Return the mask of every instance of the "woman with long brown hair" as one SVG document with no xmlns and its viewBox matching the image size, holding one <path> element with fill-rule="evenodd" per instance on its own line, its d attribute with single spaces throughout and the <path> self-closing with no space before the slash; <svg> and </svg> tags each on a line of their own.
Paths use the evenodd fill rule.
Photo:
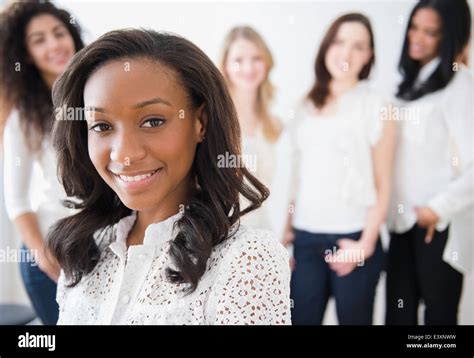
<svg viewBox="0 0 474 358">
<path fill-rule="evenodd" d="M 322 40 L 315 63 L 316 82 L 296 113 L 294 121 L 290 126 L 294 165 L 293 172 L 293 196 L 294 214 L 290 215 L 285 244 L 289 243 L 293 236 L 295 266 L 291 282 L 291 295 L 293 300 L 292 319 L 294 324 L 321 324 L 329 297 L 335 296 L 337 315 L 340 324 L 371 324 L 375 290 L 383 264 L 383 253 L 379 238 L 379 231 L 385 219 L 389 202 L 391 170 L 394 147 L 394 126 L 389 120 L 383 121 L 382 111 L 388 104 L 382 96 L 368 86 L 366 79 L 374 62 L 374 40 L 369 20 L 363 15 L 355 13 L 342 16 L 333 23 Z"/>
</svg>

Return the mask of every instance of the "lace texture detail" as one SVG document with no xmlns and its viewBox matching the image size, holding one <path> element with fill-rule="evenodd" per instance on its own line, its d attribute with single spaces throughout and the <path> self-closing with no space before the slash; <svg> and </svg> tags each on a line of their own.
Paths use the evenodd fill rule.
<svg viewBox="0 0 474 358">
<path fill-rule="evenodd" d="M 207 264 L 207 269 L 194 292 L 188 295 L 184 292 L 188 284 L 172 284 L 166 278 L 165 269 L 172 265 L 168 254 L 169 242 L 176 233 L 173 223 L 179 218 L 179 214 L 162 222 L 150 225 L 146 231 L 143 245 L 125 247 L 126 238 L 135 220 L 134 215 L 125 218 L 104 233 L 106 237 L 101 238 L 102 249 L 99 263 L 90 274 L 83 278 L 77 286 L 69 288 L 62 272 L 58 284 L 57 300 L 60 306 L 59 324 L 155 324 L 198 325 L 291 324 L 289 284 L 290 274 L 287 251 L 274 237 L 271 231 L 252 229 L 241 226 L 232 237 L 214 248 Z"/>
</svg>

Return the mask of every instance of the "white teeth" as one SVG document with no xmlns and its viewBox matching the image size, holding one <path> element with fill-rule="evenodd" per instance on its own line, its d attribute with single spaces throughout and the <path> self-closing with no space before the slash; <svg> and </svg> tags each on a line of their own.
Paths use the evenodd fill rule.
<svg viewBox="0 0 474 358">
<path fill-rule="evenodd" d="M 147 174 L 141 175 L 131 176 L 119 175 L 119 176 L 123 181 L 128 182 L 137 182 L 145 179 L 152 176 L 157 170 Z"/>
<path fill-rule="evenodd" d="M 66 53 L 62 53 L 62 54 L 50 57 L 50 60 L 53 61 L 62 61 L 66 59 L 67 55 Z"/>
</svg>

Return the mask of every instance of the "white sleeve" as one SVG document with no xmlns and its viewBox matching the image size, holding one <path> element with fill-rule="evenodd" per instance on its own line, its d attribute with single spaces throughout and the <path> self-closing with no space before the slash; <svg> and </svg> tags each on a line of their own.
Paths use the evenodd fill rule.
<svg viewBox="0 0 474 358">
<path fill-rule="evenodd" d="M 30 199 L 29 190 L 34 159 L 33 155 L 28 148 L 25 142 L 20 126 L 18 113 L 15 109 L 9 117 L 6 124 L 4 134 L 4 189 L 5 203 L 7 214 L 10 220 L 13 220 L 20 215 L 29 212 L 33 212 Z"/>
<path fill-rule="evenodd" d="M 275 145 L 275 157 L 276 159 L 275 170 L 270 188 L 271 192 L 268 201 L 270 226 L 276 237 L 280 240 L 282 239 L 288 218 L 290 202 L 295 201 L 298 190 L 299 159 L 300 155 L 297 143 L 296 133 L 299 123 L 304 117 L 303 104 L 299 103 L 295 106 L 294 114 L 285 125 L 283 131 Z"/>
<path fill-rule="evenodd" d="M 368 129 L 367 133 L 369 142 L 372 147 L 374 147 L 382 137 L 383 133 L 384 126 L 386 121 L 390 119 L 390 112 L 392 108 L 389 98 L 383 95 L 378 93 L 374 89 L 371 94 L 370 99 L 368 105 Z"/>
<path fill-rule="evenodd" d="M 291 325 L 290 308 L 290 273 L 288 253 L 284 247 L 278 242 L 270 231 L 262 230 L 248 230 L 242 234 L 247 237 L 240 238 L 236 248 L 231 250 L 225 257 L 213 289 L 217 304 L 215 311 L 215 321 L 210 323 L 218 325 Z"/>
<path fill-rule="evenodd" d="M 466 72 L 457 74 L 453 80 L 452 88 L 447 90 L 442 104 L 445 118 L 453 150 L 451 161 L 455 178 L 448 184 L 444 190 L 438 193 L 429 201 L 428 206 L 434 210 L 440 218 L 440 225 L 445 225 L 458 213 L 473 205 L 474 199 L 474 143 L 473 110 L 472 100 L 473 96 L 473 78 Z"/>
</svg>

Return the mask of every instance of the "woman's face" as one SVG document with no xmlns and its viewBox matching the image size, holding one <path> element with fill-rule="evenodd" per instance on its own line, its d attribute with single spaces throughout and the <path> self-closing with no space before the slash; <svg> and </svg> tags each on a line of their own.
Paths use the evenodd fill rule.
<svg viewBox="0 0 474 358">
<path fill-rule="evenodd" d="M 358 80 L 359 74 L 365 65 L 369 63 L 373 53 L 370 44 L 370 34 L 366 27 L 360 23 L 356 22 L 346 22 L 341 24 L 333 41 L 326 52 L 325 59 L 325 64 L 327 69 L 330 74 L 332 79 L 337 80 Z"/>
<path fill-rule="evenodd" d="M 84 100 L 88 130 L 88 148 L 90 159 L 101 177 L 119 197 L 126 207 L 131 209 L 141 211 L 158 209 L 169 204 L 174 206 L 184 202 L 190 188 L 190 173 L 196 150 L 197 144 L 203 140 L 205 125 L 203 106 L 193 111 L 188 104 L 187 94 L 173 71 L 155 61 L 143 59 L 131 59 L 110 62 L 101 67 L 87 80 L 84 91 Z"/>
<path fill-rule="evenodd" d="M 59 76 L 64 70 L 67 64 L 76 52 L 73 39 L 69 31 L 62 21 L 51 15 L 44 14 L 33 17 L 28 24 L 26 28 L 26 48 L 31 60 L 45 78 L 54 78 Z"/>
<path fill-rule="evenodd" d="M 438 56 L 440 41 L 441 43 L 441 27 L 442 25 L 440 17 L 436 11 L 430 8 L 421 8 L 415 12 L 410 25 L 407 36 L 408 38 L 408 54 L 411 59 L 418 61 L 423 65 Z"/>
<path fill-rule="evenodd" d="M 225 70 L 231 86 L 236 89 L 256 91 L 265 79 L 268 70 L 260 49 L 252 42 L 243 38 L 237 38 L 230 47 L 225 65 Z"/>
</svg>

